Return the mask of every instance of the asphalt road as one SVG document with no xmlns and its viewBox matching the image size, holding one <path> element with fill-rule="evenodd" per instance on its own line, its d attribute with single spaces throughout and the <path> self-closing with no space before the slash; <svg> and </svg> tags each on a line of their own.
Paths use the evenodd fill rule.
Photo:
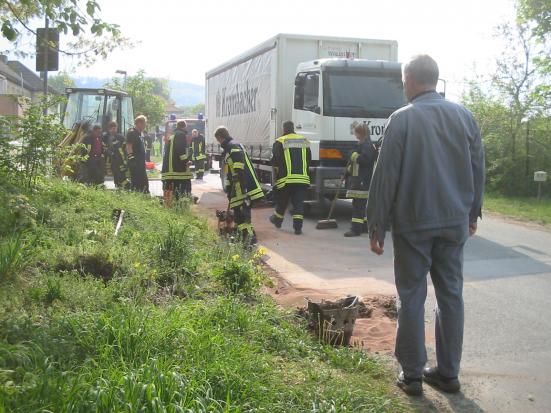
<svg viewBox="0 0 551 413">
<path fill-rule="evenodd" d="M 484 412 L 508 413 L 551 412 L 551 235 L 551 231 L 535 226 L 512 222 L 496 217 L 486 216 L 480 224 L 478 234 L 469 240 L 465 250 L 464 289 L 466 320 L 462 373 L 463 393 L 448 398 L 429 390 L 426 399 L 419 402 L 421 411 Z M 384 256 L 378 257 L 369 252 L 368 237 L 347 239 L 342 236 L 349 226 L 350 204 L 342 200 L 337 207 L 338 230 L 316 230 L 315 225 L 323 212 L 319 210 L 305 220 L 303 236 L 294 236 L 288 215 L 282 230 L 276 230 L 266 221 L 272 212 L 271 208 L 253 209 L 253 220 L 260 243 L 269 249 L 267 263 L 297 288 L 322 290 L 332 294 L 394 294 L 391 240 L 388 236 Z M 217 209 L 225 209 L 227 201 L 220 188 L 218 175 L 209 175 L 203 183 L 194 184 L 193 192 L 200 197 L 198 208 L 209 215 Z M 431 289 L 426 308 L 428 346 L 430 357 L 433 362 L 432 324 L 434 320 L 434 294 Z M 157 181 L 151 186 L 154 194 L 161 189 Z"/>
</svg>

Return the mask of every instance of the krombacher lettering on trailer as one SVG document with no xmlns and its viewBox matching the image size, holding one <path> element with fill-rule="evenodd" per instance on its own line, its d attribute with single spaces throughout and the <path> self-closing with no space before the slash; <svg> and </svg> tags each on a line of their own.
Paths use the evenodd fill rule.
<svg viewBox="0 0 551 413">
<path fill-rule="evenodd" d="M 249 83 L 247 80 L 243 86 L 237 85 L 227 93 L 227 88 L 223 87 L 217 91 L 216 100 L 216 117 L 225 117 L 256 112 L 257 108 L 257 101 L 258 87 L 249 87 Z"/>
</svg>

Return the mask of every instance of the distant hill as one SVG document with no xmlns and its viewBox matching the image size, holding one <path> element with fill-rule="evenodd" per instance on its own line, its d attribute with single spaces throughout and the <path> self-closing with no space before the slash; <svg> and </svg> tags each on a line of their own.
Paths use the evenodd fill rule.
<svg viewBox="0 0 551 413">
<path fill-rule="evenodd" d="M 205 92 L 204 86 L 176 80 L 169 80 L 169 86 L 172 99 L 175 101 L 177 106 L 185 106 L 194 105 L 204 102 Z M 111 79 L 106 78 L 88 77 L 74 77 L 77 87 L 81 87 L 96 88 L 101 87 Z"/>
<path fill-rule="evenodd" d="M 169 85 L 171 97 L 176 103 L 176 105 L 180 106 L 195 105 L 199 103 L 203 103 L 205 100 L 205 89 L 203 85 L 198 85 L 180 81 L 173 80 L 169 80 Z"/>
</svg>

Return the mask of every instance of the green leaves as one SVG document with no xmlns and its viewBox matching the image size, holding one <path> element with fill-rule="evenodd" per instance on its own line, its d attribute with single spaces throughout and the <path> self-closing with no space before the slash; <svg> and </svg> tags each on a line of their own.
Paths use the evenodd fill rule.
<svg viewBox="0 0 551 413">
<path fill-rule="evenodd" d="M 4 136 L 0 140 L 0 170 L 6 175 L 22 186 L 30 188 L 34 186 L 39 177 L 52 171 L 53 167 L 51 160 L 55 158 L 59 148 L 59 144 L 66 132 L 65 128 L 60 124 L 56 114 L 44 115 L 44 109 L 58 106 L 65 100 L 61 97 L 55 96 L 44 98 L 38 102 L 32 102 L 21 97 L 18 102 L 25 114 L 20 117 L 1 117 L 0 122 Z"/>
<path fill-rule="evenodd" d="M 35 27 L 32 23 L 36 20 L 42 20 L 46 15 L 50 20 L 51 26 L 56 28 L 62 33 L 77 38 L 76 42 L 70 42 L 67 48 L 61 49 L 60 53 L 77 57 L 79 63 L 90 64 L 95 62 L 97 58 L 105 58 L 112 50 L 133 46 L 129 39 L 122 36 L 118 25 L 104 21 L 99 14 L 101 9 L 97 1 L 91 0 L 26 0 L 17 2 L 0 2 L 0 35 L 10 41 L 15 43 L 20 38 L 22 34 L 29 31 L 34 33 Z"/>
<path fill-rule="evenodd" d="M 162 81 L 160 81 L 147 77 L 144 70 L 140 70 L 136 75 L 128 77 L 124 86 L 119 78 L 115 78 L 104 86 L 115 89 L 122 89 L 129 93 L 132 98 L 134 110 L 135 114 L 143 114 L 148 118 L 148 122 L 151 126 L 160 125 L 164 119 L 165 113 L 166 99 L 162 96 L 169 92 L 163 86 Z"/>
<path fill-rule="evenodd" d="M 542 40 L 551 33 L 551 2 L 542 0 L 519 0 L 518 5 L 518 16 L 520 21 L 525 22 L 531 22 L 533 25 L 532 32 Z"/>
<path fill-rule="evenodd" d="M 11 41 L 15 41 L 17 38 L 19 33 L 12 25 L 9 21 L 4 21 L 2 24 L 1 29 L 0 29 L 2 34 L 7 40 Z"/>
</svg>

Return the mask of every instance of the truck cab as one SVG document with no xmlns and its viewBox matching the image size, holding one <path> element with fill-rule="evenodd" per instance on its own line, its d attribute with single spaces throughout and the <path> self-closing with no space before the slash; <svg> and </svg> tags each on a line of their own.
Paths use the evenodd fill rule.
<svg viewBox="0 0 551 413">
<path fill-rule="evenodd" d="M 390 114 L 406 104 L 402 83 L 401 64 L 397 62 L 328 58 L 298 64 L 295 80 L 292 116 L 297 132 L 308 138 L 311 142 L 313 165 L 311 173 L 313 178 L 312 192 L 322 196 L 332 196 L 340 185 L 340 179 L 351 153 L 357 145 L 353 130 L 358 123 L 368 123 L 372 141 L 377 144 L 383 136 L 385 124 Z"/>
</svg>

